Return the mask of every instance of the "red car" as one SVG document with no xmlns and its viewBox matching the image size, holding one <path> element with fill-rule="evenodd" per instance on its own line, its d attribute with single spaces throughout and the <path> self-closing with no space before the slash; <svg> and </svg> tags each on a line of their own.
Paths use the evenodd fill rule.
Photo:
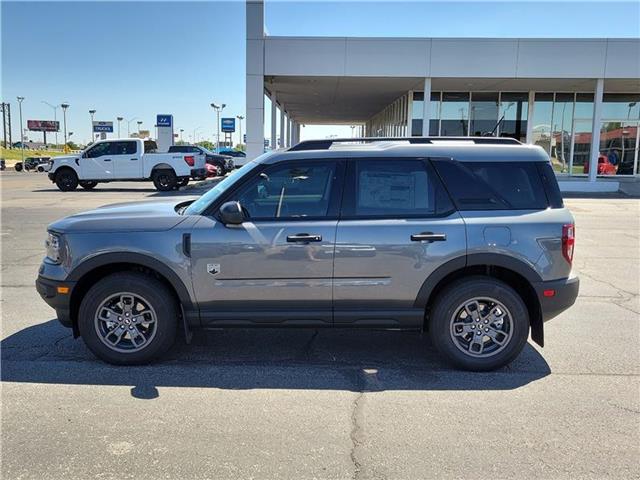
<svg viewBox="0 0 640 480">
<path fill-rule="evenodd" d="M 616 175 L 616 167 L 608 160 L 607 156 L 600 154 L 598 158 L 597 175 Z M 590 163 L 586 162 L 583 167 L 583 173 L 588 174 L 589 170 L 589 164 Z"/>
</svg>

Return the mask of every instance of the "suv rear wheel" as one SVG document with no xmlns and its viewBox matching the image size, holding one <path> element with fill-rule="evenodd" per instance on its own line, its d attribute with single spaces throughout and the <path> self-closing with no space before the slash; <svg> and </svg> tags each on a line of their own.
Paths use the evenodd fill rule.
<svg viewBox="0 0 640 480">
<path fill-rule="evenodd" d="M 499 280 L 488 277 L 476 276 L 456 281 L 444 289 L 440 294 L 431 312 L 430 337 L 437 350 L 450 362 L 459 368 L 475 371 L 487 371 L 496 369 L 506 365 L 516 358 L 525 346 L 529 331 L 529 315 L 525 304 L 515 290 Z"/>
<path fill-rule="evenodd" d="M 166 169 L 164 170 L 158 170 L 154 173 L 153 178 L 153 183 L 157 190 L 162 191 L 170 191 L 177 187 L 177 178 L 173 170 Z"/>
<path fill-rule="evenodd" d="M 110 275 L 97 282 L 85 295 L 80 306 L 78 321 L 79 331 L 88 348 L 99 358 L 109 363 L 121 365 L 131 365 L 148 363 L 166 352 L 174 342 L 176 334 L 178 311 L 178 306 L 172 294 L 165 285 L 155 278 L 141 273 L 124 272 Z"/>
<path fill-rule="evenodd" d="M 76 189 L 78 185 L 78 177 L 76 173 L 72 170 L 68 168 L 65 168 L 59 171 L 58 171 L 55 177 L 55 182 L 59 190 L 66 192 L 67 191 L 72 191 Z"/>
</svg>

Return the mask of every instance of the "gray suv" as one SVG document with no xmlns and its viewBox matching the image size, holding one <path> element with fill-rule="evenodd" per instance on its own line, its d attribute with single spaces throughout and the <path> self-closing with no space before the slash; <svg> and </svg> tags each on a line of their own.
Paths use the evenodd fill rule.
<svg viewBox="0 0 640 480">
<path fill-rule="evenodd" d="M 49 225 L 45 257 L 36 284 L 43 299 L 57 311 L 58 318 L 100 358 L 114 364 L 144 364 L 166 352 L 182 329 L 189 342 L 195 329 L 231 327 L 383 328 L 427 332 L 435 346 L 448 361 L 460 368 L 481 371 L 508 365 L 522 350 L 529 336 L 542 347 L 543 323 L 574 304 L 580 282 L 571 272 L 574 243 L 574 219 L 564 205 L 547 154 L 540 148 L 504 138 L 459 138 L 360 139 L 306 141 L 284 151 L 271 151 L 235 171 L 198 199 L 116 204 L 65 218 Z"/>
</svg>

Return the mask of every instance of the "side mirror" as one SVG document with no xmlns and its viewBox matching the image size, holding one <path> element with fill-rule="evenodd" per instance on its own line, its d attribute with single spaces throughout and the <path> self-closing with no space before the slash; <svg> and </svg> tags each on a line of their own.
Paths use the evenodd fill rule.
<svg viewBox="0 0 640 480">
<path fill-rule="evenodd" d="M 244 223 L 245 217 L 242 208 L 239 202 L 235 201 L 231 201 L 223 204 L 220 208 L 220 218 L 222 222 L 226 225 L 238 225 Z"/>
</svg>

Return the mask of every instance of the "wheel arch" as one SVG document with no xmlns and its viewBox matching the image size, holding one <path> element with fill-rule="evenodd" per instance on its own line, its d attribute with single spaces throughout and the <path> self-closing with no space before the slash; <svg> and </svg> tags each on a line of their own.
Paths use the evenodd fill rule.
<svg viewBox="0 0 640 480">
<path fill-rule="evenodd" d="M 530 266 L 524 262 L 513 257 L 497 254 L 487 254 L 473 254 L 453 259 L 437 268 L 424 282 L 414 302 L 415 307 L 425 309 L 425 323 L 424 328 L 428 329 L 428 319 L 431 308 L 440 291 L 452 282 L 461 278 L 474 275 L 482 275 L 500 280 L 512 287 L 520 295 L 528 309 L 532 339 L 540 346 L 544 346 L 544 333 L 540 302 L 532 283 L 543 281 L 538 273 Z"/>
<path fill-rule="evenodd" d="M 97 281 L 111 274 L 126 271 L 135 271 L 151 275 L 164 283 L 174 295 L 180 307 L 185 333 L 188 341 L 190 337 L 190 325 L 199 324 L 199 315 L 197 307 L 193 301 L 185 284 L 173 270 L 158 260 L 143 254 L 135 253 L 106 253 L 92 258 L 82 263 L 70 273 L 68 280 L 75 283 L 72 292 L 70 302 L 70 317 L 75 337 L 79 336 L 77 323 L 80 304 L 86 293 Z"/>
<path fill-rule="evenodd" d="M 152 174 L 159 170 L 171 170 L 175 172 L 175 168 L 171 165 L 167 163 L 160 163 L 158 164 L 157 164 L 152 167 L 151 174 Z"/>
</svg>

